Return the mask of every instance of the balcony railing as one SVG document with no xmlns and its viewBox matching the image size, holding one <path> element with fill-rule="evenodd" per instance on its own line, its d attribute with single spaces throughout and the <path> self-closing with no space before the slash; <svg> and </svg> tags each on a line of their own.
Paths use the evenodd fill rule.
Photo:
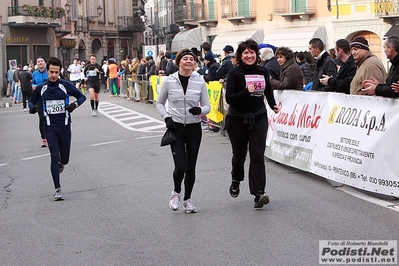
<svg viewBox="0 0 399 266">
<path fill-rule="evenodd" d="M 376 0 L 375 3 L 375 12 L 376 16 L 381 17 L 399 16 L 399 4 L 397 0 Z"/>
<path fill-rule="evenodd" d="M 174 10 L 174 19 L 177 24 L 183 25 L 187 23 L 190 24 L 196 24 L 197 21 L 196 16 L 195 5 L 193 4 L 186 5 L 182 4 L 176 4 Z"/>
<path fill-rule="evenodd" d="M 305 14 L 305 15 L 310 14 L 315 14 L 316 12 L 316 0 L 300 0 L 296 1 L 286 0 L 273 0 L 273 14 L 278 15 L 296 15 L 296 14 L 300 15 Z"/>
<path fill-rule="evenodd" d="M 222 12 L 221 11 L 222 19 L 228 19 L 230 22 L 235 23 L 242 21 L 245 21 L 250 22 L 251 20 L 256 18 L 256 5 L 254 0 L 247 0 L 243 1 L 235 0 L 221 0 Z"/>
<path fill-rule="evenodd" d="M 32 26 L 38 25 L 39 26 L 45 26 L 52 27 L 61 26 L 62 19 L 65 15 L 65 10 L 62 8 L 52 7 L 48 7 L 40 6 L 42 7 L 25 5 L 23 6 L 16 6 L 8 7 L 8 22 L 17 26 L 21 26 L 22 25 L 27 26 L 31 25 Z"/>
<path fill-rule="evenodd" d="M 55 30 L 56 33 L 64 34 L 68 34 L 71 33 L 71 23 L 70 21 L 66 19 L 67 20 L 63 21 L 62 25 L 60 27 L 56 27 Z"/>
<path fill-rule="evenodd" d="M 217 21 L 217 16 L 216 3 L 214 2 L 205 2 L 203 6 L 203 4 L 196 4 L 195 7 L 195 16 L 196 20 L 201 21 Z"/>
<path fill-rule="evenodd" d="M 223 19 L 237 18 L 240 17 L 246 18 L 247 17 L 256 17 L 256 11 L 245 11 L 243 12 L 237 12 L 223 13 L 221 14 Z"/>
<path fill-rule="evenodd" d="M 143 32 L 145 29 L 144 24 L 141 18 L 140 17 L 124 16 L 118 16 L 118 31 L 124 31 L 139 32 Z"/>
</svg>

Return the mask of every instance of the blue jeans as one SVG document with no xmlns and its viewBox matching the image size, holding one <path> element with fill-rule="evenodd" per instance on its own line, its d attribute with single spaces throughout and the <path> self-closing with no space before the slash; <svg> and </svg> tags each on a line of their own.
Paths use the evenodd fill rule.
<svg viewBox="0 0 399 266">
<path fill-rule="evenodd" d="M 22 102 L 22 93 L 21 88 L 18 83 L 15 83 L 15 88 L 14 101 L 15 103 L 20 102 Z"/>
<path fill-rule="evenodd" d="M 11 83 L 10 90 L 10 97 L 14 96 L 15 89 L 15 85 L 16 85 L 15 81 L 11 81 L 10 85 Z"/>
</svg>

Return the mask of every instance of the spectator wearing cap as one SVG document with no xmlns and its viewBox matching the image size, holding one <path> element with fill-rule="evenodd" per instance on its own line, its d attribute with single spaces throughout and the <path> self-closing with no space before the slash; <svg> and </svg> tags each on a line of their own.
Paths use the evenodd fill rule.
<svg viewBox="0 0 399 266">
<path fill-rule="evenodd" d="M 333 60 L 325 50 L 325 46 L 321 39 L 317 38 L 312 38 L 309 43 L 309 52 L 312 57 L 316 59 L 316 71 L 313 80 L 312 90 L 321 91 L 329 91 L 332 89 L 328 86 L 324 86 L 320 81 L 324 74 L 330 77 L 336 77 L 337 71 L 337 66 Z"/>
<path fill-rule="evenodd" d="M 366 94 L 370 95 L 374 95 L 386 97 L 399 97 L 399 88 L 398 84 L 399 78 L 399 36 L 389 36 L 385 41 L 383 46 L 385 54 L 390 61 L 391 65 L 388 76 L 386 80 L 385 84 L 379 84 L 373 77 L 369 80 L 363 81 L 364 90 L 363 90 Z"/>
<path fill-rule="evenodd" d="M 232 61 L 231 60 L 230 53 L 232 53 L 234 52 L 234 48 L 230 45 L 226 45 L 223 49 L 224 53 L 224 57 L 220 66 L 217 70 L 216 72 L 216 76 L 220 83 L 221 82 L 222 83 L 227 78 L 228 74 L 233 67 Z"/>
<path fill-rule="evenodd" d="M 25 65 L 22 70 L 22 71 L 19 72 L 18 77 L 21 88 L 22 94 L 22 101 L 24 113 L 26 110 L 26 104 L 30 97 L 32 93 L 32 88 L 31 84 L 32 80 L 32 76 L 27 65 Z"/>
<path fill-rule="evenodd" d="M 219 80 L 218 79 L 216 75 L 216 71 L 219 69 L 220 65 L 219 62 L 218 64 L 213 56 L 214 55 L 207 53 L 204 58 L 204 62 L 207 67 L 207 69 L 205 72 L 204 78 L 206 82 Z"/>
<path fill-rule="evenodd" d="M 266 68 L 269 72 L 269 73 L 273 80 L 280 80 L 280 76 L 281 68 L 274 54 L 273 48 L 267 47 L 266 47 L 259 49 L 260 57 L 262 61 L 260 65 Z"/>
<path fill-rule="evenodd" d="M 352 39 L 350 46 L 351 48 L 351 52 L 355 60 L 355 63 L 357 68 L 356 73 L 350 85 L 350 94 L 354 94 L 363 95 L 367 93 L 363 90 L 364 88 L 363 81 L 368 80 L 374 78 L 377 83 L 380 84 L 384 83 L 387 77 L 385 69 L 380 59 L 376 56 L 370 51 L 368 41 L 362 36 L 357 36 Z"/>
</svg>

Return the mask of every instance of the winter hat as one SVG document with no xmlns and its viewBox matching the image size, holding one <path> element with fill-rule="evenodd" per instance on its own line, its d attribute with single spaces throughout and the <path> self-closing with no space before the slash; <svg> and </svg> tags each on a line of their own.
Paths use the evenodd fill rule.
<svg viewBox="0 0 399 266">
<path fill-rule="evenodd" d="M 368 42 L 365 38 L 366 37 L 361 36 L 357 36 L 353 38 L 351 43 L 350 46 L 351 48 L 354 47 L 370 51 L 369 47 Z"/>
<path fill-rule="evenodd" d="M 223 51 L 227 52 L 225 53 L 230 53 L 234 52 L 234 48 L 230 45 L 226 45 L 223 49 Z"/>
<path fill-rule="evenodd" d="M 24 72 L 25 71 L 29 69 L 27 65 L 26 64 L 23 68 Z"/>
<path fill-rule="evenodd" d="M 210 53 L 209 53 L 205 55 L 204 59 L 210 61 L 211 61 L 215 60 L 212 54 Z"/>
<path fill-rule="evenodd" d="M 237 58 L 235 57 L 237 57 L 235 52 L 233 52 L 228 55 L 231 57 Z"/>
</svg>

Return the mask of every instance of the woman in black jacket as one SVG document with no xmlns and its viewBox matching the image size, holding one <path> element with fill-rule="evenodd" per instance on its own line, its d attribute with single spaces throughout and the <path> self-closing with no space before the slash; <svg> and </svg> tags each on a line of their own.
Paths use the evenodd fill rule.
<svg viewBox="0 0 399 266">
<path fill-rule="evenodd" d="M 234 198 L 239 195 L 239 188 L 240 182 L 244 180 L 244 165 L 247 153 L 247 147 L 249 147 L 250 158 L 249 177 L 249 181 L 250 193 L 255 196 L 255 203 L 254 208 L 261 208 L 269 202 L 269 196 L 265 193 L 266 177 L 264 159 L 264 155 L 268 125 L 267 113 L 264 101 L 265 96 L 270 107 L 277 113 L 281 110 L 276 104 L 269 78 L 269 73 L 267 69 L 258 65 L 260 61 L 258 50 L 258 45 L 253 39 L 249 39 L 240 43 L 236 52 L 238 66 L 232 69 L 228 76 L 226 84 L 226 101 L 229 105 L 226 126 L 232 147 L 233 156 L 232 161 L 232 182 L 230 188 L 230 194 Z"/>
</svg>

